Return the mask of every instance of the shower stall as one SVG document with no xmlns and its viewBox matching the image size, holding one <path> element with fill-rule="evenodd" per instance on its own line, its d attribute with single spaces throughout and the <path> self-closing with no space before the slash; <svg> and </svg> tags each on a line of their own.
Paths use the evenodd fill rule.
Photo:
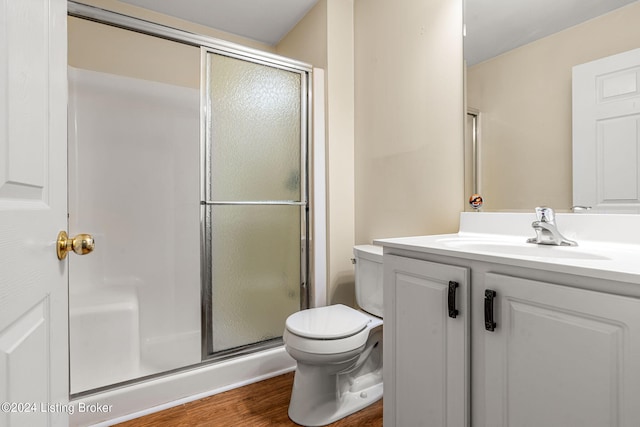
<svg viewBox="0 0 640 427">
<path fill-rule="evenodd" d="M 295 365 L 282 348 L 281 336 L 287 316 L 309 305 L 310 267 L 309 151 L 312 73 L 308 65 L 69 1 L 69 230 L 92 233 L 97 245 L 93 255 L 69 259 L 70 387 L 72 401 L 114 403 L 114 412 L 99 420 L 85 413 L 72 416 L 72 425 L 85 425 L 199 394 L 204 394 L 289 370 Z M 100 52 L 95 60 L 86 51 Z"/>
</svg>

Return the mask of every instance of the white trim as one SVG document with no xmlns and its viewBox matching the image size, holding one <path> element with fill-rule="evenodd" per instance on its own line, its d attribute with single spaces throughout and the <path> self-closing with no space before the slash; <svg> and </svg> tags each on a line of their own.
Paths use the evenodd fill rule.
<svg viewBox="0 0 640 427">
<path fill-rule="evenodd" d="M 313 295 L 310 302 L 310 307 L 318 307 L 327 305 L 327 248 L 326 181 L 325 121 L 325 109 L 324 70 L 320 68 L 313 68 L 313 137 L 312 141 L 313 175 L 313 229 L 312 238 L 314 261 L 313 265 L 314 271 L 313 282 L 314 286 Z"/>
<path fill-rule="evenodd" d="M 293 371 L 296 364 L 282 346 L 277 348 L 254 353 L 243 357 L 201 366 L 194 369 L 149 380 L 70 401 L 75 410 L 70 419 L 70 426 L 108 426 L 167 409 L 175 406 Z M 91 405 L 107 406 L 109 410 L 104 413 L 78 410 L 81 402 L 87 407 Z"/>
</svg>

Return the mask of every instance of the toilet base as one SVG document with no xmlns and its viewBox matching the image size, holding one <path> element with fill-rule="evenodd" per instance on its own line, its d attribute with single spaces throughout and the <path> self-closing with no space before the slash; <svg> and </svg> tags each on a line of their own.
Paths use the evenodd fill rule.
<svg viewBox="0 0 640 427">
<path fill-rule="evenodd" d="M 299 346 L 305 348 L 304 343 L 296 342 L 298 346 L 294 346 L 286 339 L 288 330 L 285 330 L 285 348 L 297 362 L 288 413 L 290 419 L 297 424 L 310 427 L 322 426 L 330 424 L 371 405 L 383 397 L 383 340 L 382 319 L 372 317 L 366 331 L 368 335 L 366 342 L 360 347 L 341 353 L 311 353 L 298 350 Z"/>
<path fill-rule="evenodd" d="M 290 405 L 288 414 L 290 419 L 297 424 L 310 427 L 324 426 L 339 420 L 347 416 L 359 411 L 381 399 L 383 396 L 383 386 L 382 381 L 378 383 L 360 391 L 352 392 L 345 392 L 341 398 L 337 408 L 335 402 L 326 402 L 317 406 L 308 406 L 305 411 L 301 411 L 299 406 L 294 408 L 294 405 Z"/>
<path fill-rule="evenodd" d="M 381 328 L 377 328 L 370 336 L 368 351 L 364 351 L 357 360 L 353 359 L 347 360 L 341 364 L 320 366 L 303 363 L 298 360 L 288 413 L 290 419 L 298 424 L 311 427 L 327 425 L 356 412 L 378 401 L 383 395 L 382 344 L 381 346 L 382 332 Z"/>
</svg>

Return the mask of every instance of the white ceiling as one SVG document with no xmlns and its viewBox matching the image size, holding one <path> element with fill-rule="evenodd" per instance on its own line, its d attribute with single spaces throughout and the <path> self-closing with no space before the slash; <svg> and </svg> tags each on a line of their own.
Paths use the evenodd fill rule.
<svg viewBox="0 0 640 427">
<path fill-rule="evenodd" d="M 123 2 L 172 16 L 265 43 L 271 45 L 277 44 L 319 0 L 169 0 L 122 0 Z"/>
<path fill-rule="evenodd" d="M 465 58 L 469 66 L 564 29 L 573 26 L 597 16 L 639 0 L 463 0 L 465 5 L 466 36 L 464 43 Z M 121 0 L 127 3 L 221 30 L 272 45 L 277 44 L 315 4 L 316 0 Z"/>
<path fill-rule="evenodd" d="M 533 41 L 573 26 L 605 13 L 634 2 L 638 0 L 533 0 L 529 1 L 517 0 L 465 0 L 465 13 L 466 35 L 464 43 L 465 58 L 468 65 L 472 65 Z"/>
</svg>

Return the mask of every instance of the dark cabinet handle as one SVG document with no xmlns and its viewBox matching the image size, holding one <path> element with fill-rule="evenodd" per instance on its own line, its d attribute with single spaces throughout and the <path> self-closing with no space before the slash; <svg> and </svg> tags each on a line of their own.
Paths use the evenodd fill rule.
<svg viewBox="0 0 640 427">
<path fill-rule="evenodd" d="M 493 302 L 496 295 L 496 291 L 487 289 L 485 291 L 484 311 L 485 319 L 485 329 L 488 331 L 494 331 L 497 325 L 494 321 L 493 314 Z"/>
<path fill-rule="evenodd" d="M 456 318 L 459 312 L 455 307 L 456 297 L 456 290 L 459 286 L 458 282 L 449 281 L 448 290 L 448 315 L 452 318 Z"/>
</svg>

